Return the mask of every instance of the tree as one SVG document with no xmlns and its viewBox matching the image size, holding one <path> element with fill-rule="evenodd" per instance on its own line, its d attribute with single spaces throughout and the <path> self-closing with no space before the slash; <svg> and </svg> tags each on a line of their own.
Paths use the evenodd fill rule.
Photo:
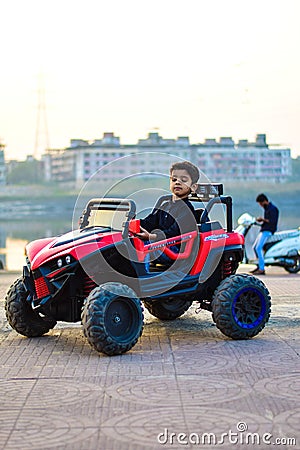
<svg viewBox="0 0 300 450">
<path fill-rule="evenodd" d="M 41 162 L 34 159 L 30 160 L 20 161 L 14 164 L 14 166 L 8 171 L 7 178 L 7 184 L 35 184 L 43 182 L 43 172 Z"/>
</svg>

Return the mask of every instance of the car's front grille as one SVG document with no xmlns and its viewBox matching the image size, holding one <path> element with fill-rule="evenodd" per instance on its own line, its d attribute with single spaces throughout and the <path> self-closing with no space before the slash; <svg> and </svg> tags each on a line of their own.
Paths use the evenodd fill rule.
<svg viewBox="0 0 300 450">
<path fill-rule="evenodd" d="M 40 299 L 46 297 L 48 294 L 49 296 L 49 289 L 45 280 L 43 277 L 40 277 L 34 280 L 36 293 L 37 297 L 38 298 Z"/>
</svg>

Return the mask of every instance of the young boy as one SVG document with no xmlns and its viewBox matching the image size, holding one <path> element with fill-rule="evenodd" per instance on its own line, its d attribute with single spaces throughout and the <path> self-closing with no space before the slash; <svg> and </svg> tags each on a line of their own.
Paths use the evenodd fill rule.
<svg viewBox="0 0 300 450">
<path fill-rule="evenodd" d="M 172 198 L 161 205 L 159 209 L 156 209 L 145 218 L 140 220 L 141 228 L 141 232 L 136 235 L 144 241 L 157 241 L 172 237 L 178 236 L 184 233 L 191 231 L 196 228 L 196 223 L 194 213 L 194 207 L 188 199 L 189 194 L 197 189 L 197 182 L 199 178 L 199 172 L 198 167 L 187 161 L 173 163 L 170 169 L 170 189 L 172 193 Z M 163 260 L 158 262 L 166 262 L 171 260 L 164 255 L 160 255 Z M 180 247 L 174 245 L 171 250 L 178 252 Z"/>
</svg>

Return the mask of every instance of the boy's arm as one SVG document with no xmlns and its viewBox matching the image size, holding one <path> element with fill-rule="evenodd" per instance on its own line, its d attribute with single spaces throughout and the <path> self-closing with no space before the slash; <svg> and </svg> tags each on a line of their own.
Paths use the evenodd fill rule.
<svg viewBox="0 0 300 450">
<path fill-rule="evenodd" d="M 144 241 L 153 241 L 157 240 L 157 234 L 155 233 L 150 233 L 145 229 L 141 227 L 140 228 L 140 232 L 135 234 L 137 237 Z"/>
<path fill-rule="evenodd" d="M 158 212 L 159 211 L 155 210 L 149 214 L 146 218 L 142 219 L 140 219 L 140 225 L 146 230 L 150 232 L 151 231 L 159 226 L 158 223 Z"/>
<path fill-rule="evenodd" d="M 175 219 L 174 223 L 170 227 L 166 229 L 161 229 L 155 230 L 155 234 L 157 234 L 157 239 L 155 240 L 160 240 L 172 237 L 179 236 L 183 234 L 193 230 L 197 228 L 195 217 L 191 209 L 186 205 L 185 205 Z"/>
<path fill-rule="evenodd" d="M 140 219 L 140 232 L 135 234 L 137 237 L 144 241 L 153 241 L 157 239 L 157 235 L 155 233 L 151 233 L 151 231 L 157 228 L 158 216 L 158 212 L 159 211 L 155 210 L 149 214 L 146 218 L 142 219 Z"/>
<path fill-rule="evenodd" d="M 196 222 L 192 207 L 188 205 L 184 204 L 182 208 L 178 211 L 176 211 L 177 215 L 172 225 L 167 228 L 163 228 L 161 223 L 160 217 L 159 210 L 155 210 L 151 213 L 144 219 L 139 220 L 142 228 L 143 228 L 142 233 L 137 236 L 144 240 L 161 240 L 172 237 L 178 236 L 182 234 L 196 229 Z"/>
</svg>

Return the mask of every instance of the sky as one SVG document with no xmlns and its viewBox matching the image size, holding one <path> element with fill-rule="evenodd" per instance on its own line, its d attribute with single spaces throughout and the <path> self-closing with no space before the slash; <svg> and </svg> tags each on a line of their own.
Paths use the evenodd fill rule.
<svg viewBox="0 0 300 450">
<path fill-rule="evenodd" d="M 266 133 L 268 144 L 279 144 L 291 148 L 293 157 L 300 155 L 300 60 L 299 56 L 300 38 L 300 0 L 84 0 L 12 0 L 0 2 L 0 82 L 0 141 L 6 145 L 5 159 L 24 159 L 35 151 L 41 154 L 48 145 L 52 148 L 65 148 L 72 139 L 98 140 L 104 133 L 113 131 L 120 139 L 122 144 L 134 144 L 154 129 L 166 138 L 189 135 L 191 144 L 202 142 L 207 138 L 226 136 L 254 141 L 257 133 Z"/>
</svg>

